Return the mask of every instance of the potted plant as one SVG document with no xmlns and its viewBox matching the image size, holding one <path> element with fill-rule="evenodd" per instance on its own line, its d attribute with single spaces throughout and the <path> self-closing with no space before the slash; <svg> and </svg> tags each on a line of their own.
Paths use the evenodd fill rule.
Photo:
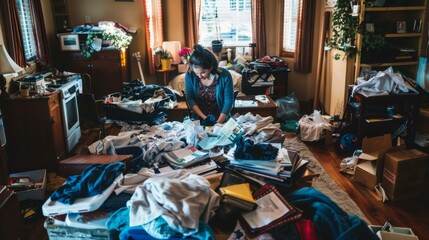
<svg viewBox="0 0 429 240">
<path fill-rule="evenodd" d="M 349 0 L 337 0 L 333 11 L 332 24 L 333 34 L 327 45 L 330 47 L 344 52 L 344 58 L 351 57 L 358 53 L 356 46 L 354 46 L 354 42 L 356 34 L 360 33 L 361 29 L 360 30 L 359 20 L 357 15 L 352 15 L 352 7 Z M 340 59 L 340 54 L 336 54 L 333 58 L 337 60 Z"/>
<path fill-rule="evenodd" d="M 160 55 L 161 63 L 161 68 L 162 70 L 166 70 L 171 69 L 171 61 L 172 57 L 171 53 L 167 50 L 163 49 L 159 49 L 157 53 L 158 54 Z"/>
<path fill-rule="evenodd" d="M 117 49 L 120 50 L 121 54 L 125 52 L 132 40 L 132 36 L 128 35 L 126 32 L 121 29 L 117 28 L 109 28 L 101 32 L 99 31 L 94 31 L 89 33 L 85 42 L 82 47 L 81 53 L 84 57 L 89 58 L 94 51 L 98 51 L 101 49 L 94 45 L 97 39 L 101 38 L 101 41 L 111 41 L 112 46 Z"/>
</svg>

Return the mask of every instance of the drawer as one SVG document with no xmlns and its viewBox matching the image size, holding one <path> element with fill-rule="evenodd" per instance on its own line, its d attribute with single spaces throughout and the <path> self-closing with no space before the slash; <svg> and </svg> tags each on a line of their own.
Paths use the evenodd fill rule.
<svg viewBox="0 0 429 240">
<path fill-rule="evenodd" d="M 118 51 L 116 50 L 103 50 L 103 51 L 96 53 L 94 53 L 91 57 L 92 60 L 118 60 L 120 59 L 120 55 Z"/>
</svg>

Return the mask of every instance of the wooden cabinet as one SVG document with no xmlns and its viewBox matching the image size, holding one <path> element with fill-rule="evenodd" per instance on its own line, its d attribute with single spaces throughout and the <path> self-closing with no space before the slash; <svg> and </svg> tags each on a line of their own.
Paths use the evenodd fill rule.
<svg viewBox="0 0 429 240">
<path fill-rule="evenodd" d="M 411 146 L 414 144 L 415 130 L 415 122 L 417 118 L 419 103 L 419 94 L 384 95 L 367 97 L 359 93 L 355 93 L 349 102 L 350 116 L 348 116 L 349 120 L 356 127 L 357 131 L 358 142 L 361 143 L 362 138 L 366 136 L 371 137 L 377 136 L 388 133 L 394 135 L 403 129 L 407 146 Z M 388 109 L 389 108 L 393 116 L 389 116 Z"/>
<path fill-rule="evenodd" d="M 9 98 L 0 100 L 0 108 L 3 115 L 7 142 L 6 148 L 8 154 L 9 164 L 8 162 L 10 172 L 17 172 L 41 169 L 46 169 L 49 171 L 56 171 L 58 160 L 62 157 L 65 152 L 65 140 L 63 130 L 63 125 L 61 115 L 60 92 L 58 91 L 49 96 L 40 97 L 36 96 L 24 97 L 13 95 Z"/>
<path fill-rule="evenodd" d="M 359 76 L 362 68 L 371 68 L 377 70 L 384 70 L 392 65 L 395 71 L 399 71 L 409 77 L 415 79 L 417 73 L 418 61 L 419 56 L 426 54 L 426 44 L 423 44 L 427 34 L 425 17 L 427 6 L 427 0 L 403 1 L 387 1 L 381 6 L 372 6 L 370 1 L 360 0 L 360 7 L 361 11 L 359 17 L 362 24 L 362 34 L 358 35 L 356 45 L 360 54 L 357 55 L 356 60 L 355 79 Z"/>
<path fill-rule="evenodd" d="M 93 53 L 90 58 L 86 58 L 78 51 L 62 51 L 61 53 L 62 57 L 61 70 L 79 73 L 86 73 L 90 75 L 91 79 L 91 91 L 97 99 L 100 99 L 108 94 L 123 91 L 123 82 L 129 81 L 129 68 L 128 64 L 129 60 L 129 56 L 128 51 L 123 52 L 113 49 Z"/>
</svg>

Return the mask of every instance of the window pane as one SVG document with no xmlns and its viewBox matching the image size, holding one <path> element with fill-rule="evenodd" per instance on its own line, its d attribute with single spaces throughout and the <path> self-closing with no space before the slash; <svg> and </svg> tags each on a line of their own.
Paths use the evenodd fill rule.
<svg viewBox="0 0 429 240">
<path fill-rule="evenodd" d="M 299 7 L 299 0 L 285 0 L 284 9 L 284 19 L 283 40 L 283 51 L 291 52 L 295 52 L 296 35 L 297 31 L 297 18 Z"/>
<path fill-rule="evenodd" d="M 18 12 L 19 15 L 22 34 L 24 47 L 25 55 L 27 61 L 34 60 L 36 56 L 36 52 L 35 41 L 32 27 L 32 23 L 30 9 L 29 0 L 17 0 Z"/>
<path fill-rule="evenodd" d="M 199 42 L 206 46 L 210 46 L 212 40 L 222 39 L 225 46 L 248 46 L 248 44 L 252 42 L 251 9 L 251 0 L 201 0 L 201 7 L 199 31 Z"/>
</svg>

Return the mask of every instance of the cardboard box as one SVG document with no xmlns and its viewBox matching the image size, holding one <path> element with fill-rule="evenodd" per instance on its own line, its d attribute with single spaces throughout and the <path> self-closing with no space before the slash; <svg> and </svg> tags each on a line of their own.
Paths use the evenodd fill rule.
<svg viewBox="0 0 429 240">
<path fill-rule="evenodd" d="M 390 133 L 385 135 L 370 138 L 366 137 L 362 139 L 362 154 L 359 155 L 359 161 L 355 168 L 354 176 L 354 180 L 361 183 L 366 186 L 372 189 L 377 183 L 381 182 L 383 170 L 383 164 L 384 156 L 386 152 L 392 150 L 392 142 Z"/>
<path fill-rule="evenodd" d="M 46 169 L 40 169 L 42 170 L 38 170 L 23 172 L 15 173 L 8 175 L 11 177 L 29 177 L 32 183 L 41 183 L 42 187 L 39 188 L 16 192 L 17 197 L 19 201 L 23 201 L 29 199 L 40 200 L 44 200 L 46 199 L 45 195 L 45 191 L 47 183 Z"/>
<path fill-rule="evenodd" d="M 382 181 L 382 185 L 389 199 L 393 201 L 417 197 L 422 193 L 424 188 L 426 171 L 429 159 L 429 155 L 416 149 L 406 150 L 386 153 L 385 162 Z"/>
<path fill-rule="evenodd" d="M 379 236 L 381 240 L 418 240 L 419 238 L 413 233 L 412 229 L 408 228 L 400 227 L 393 227 L 388 231 L 380 231 L 382 227 L 382 226 L 373 225 L 369 225 L 369 228 L 373 231 L 371 232 L 377 233 L 379 230 Z"/>
</svg>

